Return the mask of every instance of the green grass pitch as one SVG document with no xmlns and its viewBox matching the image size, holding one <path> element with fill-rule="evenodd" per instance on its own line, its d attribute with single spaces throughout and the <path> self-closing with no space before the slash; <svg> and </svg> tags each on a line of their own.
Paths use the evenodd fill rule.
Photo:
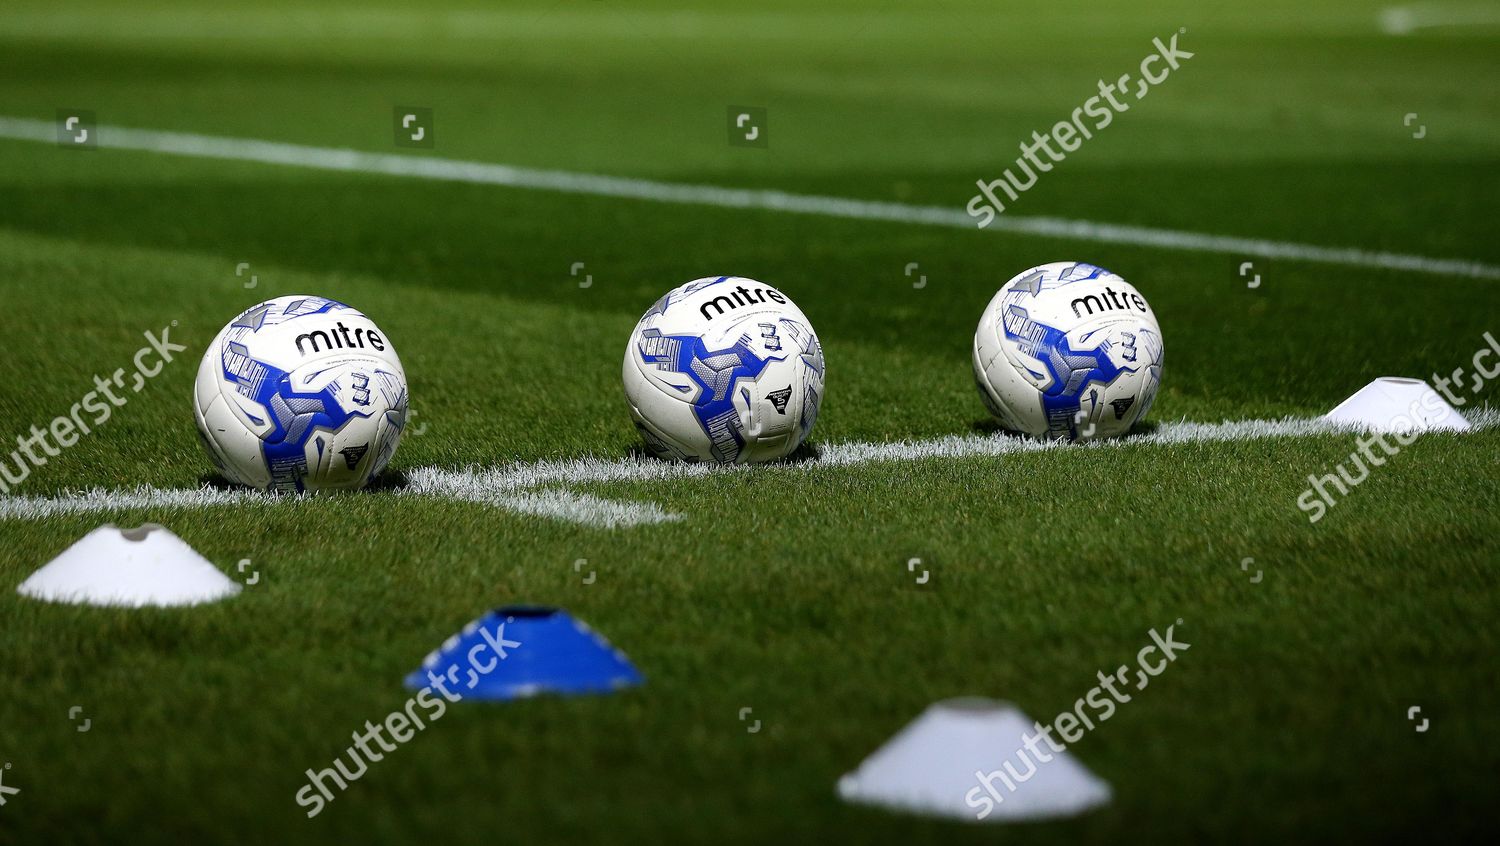
<svg viewBox="0 0 1500 846">
<path fill-rule="evenodd" d="M 1352 435 L 1087 448 L 820 468 L 812 461 L 671 480 L 588 482 L 574 489 L 612 500 L 655 503 L 684 521 L 610 530 L 383 488 L 355 495 L 237 507 L 140 509 L 0 521 L 0 772 L 0 842 L 416 842 L 1143 842 L 1454 838 L 1494 829 L 1500 599 L 1500 430 L 1422 436 L 1312 525 L 1295 504 L 1309 473 L 1327 473 L 1355 448 Z M 1403 36 L 1381 30 L 1386 2 L 893 2 L 532 0 L 502 4 L 9 2 L 0 15 L 0 116 L 51 121 L 59 109 L 92 109 L 102 124 L 659 180 L 962 208 L 978 179 L 996 179 L 1032 131 L 1048 128 L 1175 32 L 1195 57 L 1021 196 L 1008 212 L 1498 264 L 1500 26 L 1481 2 L 1419 3 L 1419 29 Z M 813 446 L 993 433 L 972 383 L 968 352 L 980 310 L 1001 283 L 1029 265 L 1077 258 L 1117 271 L 1149 297 L 1165 332 L 1166 368 L 1153 422 L 1316 417 L 1378 375 L 1427 377 L 1469 365 L 1500 312 L 1496 280 L 1262 258 L 1251 289 L 1234 254 L 508 188 L 109 149 L 94 150 L 0 138 L 0 446 L 66 411 L 164 326 L 187 350 L 95 432 L 36 470 L 11 496 L 201 485 L 212 469 L 195 436 L 189 397 L 198 358 L 223 323 L 261 298 L 311 292 L 347 301 L 379 322 L 404 359 L 416 413 L 391 473 L 628 455 L 638 444 L 619 387 L 620 354 L 638 315 L 667 289 L 701 275 L 744 274 L 778 286 L 806 311 L 825 345 L 829 387 Z M 1039 720 L 1058 713 L 1175 619 L 1189 652 L 1070 751 L 1115 788 L 1112 805 L 1074 820 L 1000 828 L 943 822 L 842 804 L 834 783 L 933 700 L 968 694 L 1009 699 Z M 648 683 L 616 696 L 458 706 L 309 820 L 293 800 L 308 768 L 327 767 L 359 728 L 403 704 L 402 677 L 444 638 L 490 607 L 519 602 L 564 606 L 628 652 Z M 234 600 L 189 610 L 122 611 L 43 604 L 14 594 L 24 577 L 100 523 L 163 522 L 225 570 L 248 557 L 262 576 Z M 395 105 L 433 109 L 433 148 L 395 148 L 391 115 Z M 730 146 L 724 114 L 732 104 L 767 108 L 767 148 Z M 920 557 L 932 581 L 915 585 L 908 559 Z"/>
</svg>

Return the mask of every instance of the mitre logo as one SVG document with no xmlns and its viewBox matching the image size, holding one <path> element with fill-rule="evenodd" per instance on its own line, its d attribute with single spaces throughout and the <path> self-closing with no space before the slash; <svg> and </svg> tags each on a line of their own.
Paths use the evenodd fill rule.
<svg viewBox="0 0 1500 846">
<path fill-rule="evenodd" d="M 386 351 L 386 343 L 375 329 L 357 328 L 352 331 L 340 321 L 334 327 L 327 330 L 320 329 L 304 333 L 296 337 L 295 344 L 300 354 L 305 356 L 331 350 L 347 350 L 371 348 L 377 351 Z"/>
<path fill-rule="evenodd" d="M 1145 301 L 1139 294 L 1116 292 L 1106 286 L 1102 295 L 1091 294 L 1073 299 L 1070 304 L 1075 317 L 1082 317 L 1085 313 L 1089 315 L 1117 310 L 1136 310 L 1148 314 L 1150 310 Z"/>
<path fill-rule="evenodd" d="M 722 294 L 700 305 L 700 312 L 705 320 L 711 319 L 738 308 L 770 301 L 782 305 L 788 304 L 786 299 L 779 291 L 758 286 L 748 289 L 743 285 L 738 285 L 728 294 Z M 715 313 L 710 313 L 711 307 Z"/>
</svg>

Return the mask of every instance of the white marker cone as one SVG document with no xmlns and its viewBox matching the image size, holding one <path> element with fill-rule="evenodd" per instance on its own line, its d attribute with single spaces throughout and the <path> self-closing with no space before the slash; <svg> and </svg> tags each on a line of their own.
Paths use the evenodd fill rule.
<svg viewBox="0 0 1500 846">
<path fill-rule="evenodd" d="M 1006 822 L 1072 816 L 1110 802 L 1112 788 L 1064 751 L 1056 751 L 1035 728 L 1035 722 L 1010 703 L 981 698 L 961 698 L 937 702 L 839 781 L 838 794 L 847 801 L 972 822 Z M 1028 748 L 1027 737 L 1035 737 Z"/>
<path fill-rule="evenodd" d="M 1424 380 L 1398 377 L 1380 377 L 1361 389 L 1324 416 L 1327 420 L 1355 425 L 1375 432 L 1415 432 L 1436 430 L 1468 431 L 1472 425 Z"/>
<path fill-rule="evenodd" d="M 41 600 L 64 603 L 130 607 L 191 605 L 219 600 L 237 594 L 241 588 L 174 534 L 160 525 L 147 524 L 135 529 L 123 530 L 111 524 L 94 530 L 28 578 L 17 588 L 20 594 Z"/>
</svg>

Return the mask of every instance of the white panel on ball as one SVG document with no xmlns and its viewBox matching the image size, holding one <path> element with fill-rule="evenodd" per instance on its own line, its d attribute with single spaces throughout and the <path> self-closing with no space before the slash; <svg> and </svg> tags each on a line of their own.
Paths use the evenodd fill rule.
<svg viewBox="0 0 1500 846">
<path fill-rule="evenodd" d="M 1031 268 L 1008 281 L 985 307 L 974 339 L 973 362 L 976 382 L 987 408 L 1010 430 L 1049 440 L 1084 440 L 1122 435 L 1146 416 L 1159 388 L 1164 344 L 1155 315 L 1144 297 L 1121 277 L 1088 263 L 1058 262 Z"/>
<path fill-rule="evenodd" d="M 388 338 L 366 315 L 344 304 L 322 297 L 292 294 L 258 304 L 231 321 L 211 343 L 200 365 L 194 393 L 196 422 L 210 456 L 228 480 L 251 487 L 291 492 L 362 488 L 385 467 L 398 445 L 408 413 L 407 383 L 401 363 Z"/>
<path fill-rule="evenodd" d="M 696 279 L 667 293 L 644 314 L 630 337 L 623 363 L 623 381 L 632 417 L 652 454 L 674 460 L 728 463 L 760 462 L 783 458 L 803 443 L 815 421 L 824 391 L 824 362 L 821 346 L 807 316 L 781 291 L 749 278 L 724 276 Z"/>
</svg>

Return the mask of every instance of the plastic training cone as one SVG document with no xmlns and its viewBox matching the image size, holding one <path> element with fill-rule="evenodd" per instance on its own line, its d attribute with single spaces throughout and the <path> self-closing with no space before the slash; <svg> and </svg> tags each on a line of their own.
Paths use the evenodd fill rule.
<svg viewBox="0 0 1500 846">
<path fill-rule="evenodd" d="M 511 700 L 547 694 L 568 695 L 609 693 L 643 683 L 643 679 L 627 657 L 597 633 L 559 608 L 515 606 L 496 609 L 464 627 L 424 660 L 422 667 L 408 676 L 404 683 L 412 691 L 434 686 L 434 677 L 444 679 L 446 688 L 460 697 L 487 700 Z"/>
<path fill-rule="evenodd" d="M 1033 720 L 1011 704 L 983 698 L 961 698 L 936 702 L 838 782 L 838 794 L 847 801 L 968 822 L 1006 822 L 1072 816 L 1109 803 L 1112 789 L 1069 754 L 1042 739 Z"/>
<path fill-rule="evenodd" d="M 1423 380 L 1397 377 L 1382 377 L 1374 380 L 1325 415 L 1326 420 L 1355 425 L 1375 432 L 1413 432 L 1434 430 L 1467 431 L 1472 426 L 1450 403 Z"/>
<path fill-rule="evenodd" d="M 121 529 L 111 524 L 94 530 L 25 580 L 17 589 L 21 595 L 52 602 L 128 607 L 193 605 L 220 600 L 238 594 L 240 587 L 173 533 L 158 524 L 146 524 L 136 529 Z"/>
</svg>

